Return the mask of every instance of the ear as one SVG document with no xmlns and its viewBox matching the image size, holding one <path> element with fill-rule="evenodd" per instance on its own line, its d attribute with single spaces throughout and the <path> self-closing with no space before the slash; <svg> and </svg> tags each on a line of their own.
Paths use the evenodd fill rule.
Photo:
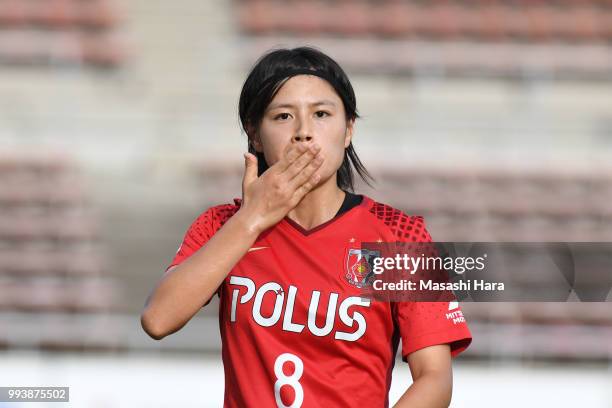
<svg viewBox="0 0 612 408">
<path fill-rule="evenodd" d="M 251 144 L 257 152 L 262 153 L 263 151 L 263 147 L 260 140 L 258 136 L 254 136 L 250 141 L 251 141 Z"/>
<path fill-rule="evenodd" d="M 347 149 L 352 140 L 354 130 L 354 126 L 355 120 L 353 119 L 348 121 L 347 122 L 347 128 L 345 134 L 344 145 Z"/>
<path fill-rule="evenodd" d="M 249 141 L 250 143 L 257 152 L 263 152 L 263 148 L 260 137 L 259 133 L 251 127 L 249 125 L 248 129 L 249 129 L 248 133 Z"/>
</svg>

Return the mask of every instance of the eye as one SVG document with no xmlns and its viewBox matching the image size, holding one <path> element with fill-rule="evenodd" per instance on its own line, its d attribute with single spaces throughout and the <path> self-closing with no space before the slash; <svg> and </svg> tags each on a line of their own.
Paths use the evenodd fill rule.
<svg viewBox="0 0 612 408">
<path fill-rule="evenodd" d="M 287 113 L 281 113 L 277 115 L 274 118 L 274 120 L 278 120 L 281 116 L 288 115 L 290 114 Z M 283 119 L 285 119 L 284 117 Z"/>
<path fill-rule="evenodd" d="M 327 116 L 331 115 L 327 112 L 325 111 L 318 111 L 316 112 L 317 114 L 321 113 L 325 114 Z M 325 117 L 323 116 L 317 116 L 320 117 Z"/>
</svg>

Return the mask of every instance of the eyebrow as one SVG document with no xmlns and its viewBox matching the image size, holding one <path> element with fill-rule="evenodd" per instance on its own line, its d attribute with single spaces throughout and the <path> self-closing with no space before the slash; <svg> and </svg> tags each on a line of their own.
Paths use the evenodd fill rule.
<svg viewBox="0 0 612 408">
<path fill-rule="evenodd" d="M 336 105 L 333 101 L 325 99 L 315 102 L 311 103 L 310 106 L 326 105 L 330 105 L 335 107 Z M 273 104 L 269 106 L 268 110 L 271 110 L 283 107 L 290 108 L 294 108 L 296 107 L 292 104 L 288 103 L 283 103 L 279 104 Z"/>
</svg>

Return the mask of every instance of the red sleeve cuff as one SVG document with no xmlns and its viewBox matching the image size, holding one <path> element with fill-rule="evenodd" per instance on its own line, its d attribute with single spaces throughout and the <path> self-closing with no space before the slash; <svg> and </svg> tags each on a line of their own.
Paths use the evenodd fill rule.
<svg viewBox="0 0 612 408">
<path fill-rule="evenodd" d="M 451 347 L 451 358 L 453 358 L 468 348 L 472 341 L 472 336 L 468 329 L 467 329 L 427 333 L 415 338 L 405 339 L 402 343 L 402 360 L 406 361 L 407 355 L 415 351 L 429 346 L 441 344 L 449 344 Z"/>
<path fill-rule="evenodd" d="M 165 272 L 169 272 L 167 271 L 173 266 L 178 265 L 174 263 L 170 265 L 165 269 Z"/>
</svg>

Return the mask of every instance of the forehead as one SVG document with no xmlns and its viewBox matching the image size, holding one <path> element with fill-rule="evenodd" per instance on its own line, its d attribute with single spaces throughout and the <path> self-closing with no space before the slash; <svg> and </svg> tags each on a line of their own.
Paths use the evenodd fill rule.
<svg viewBox="0 0 612 408">
<path fill-rule="evenodd" d="M 276 94 L 272 101 L 273 102 L 280 102 L 278 101 L 288 102 L 293 98 L 313 97 L 329 99 L 335 102 L 335 103 L 342 102 L 332 85 L 324 79 L 314 75 L 300 74 L 289 78 L 282 86 Z"/>
</svg>

